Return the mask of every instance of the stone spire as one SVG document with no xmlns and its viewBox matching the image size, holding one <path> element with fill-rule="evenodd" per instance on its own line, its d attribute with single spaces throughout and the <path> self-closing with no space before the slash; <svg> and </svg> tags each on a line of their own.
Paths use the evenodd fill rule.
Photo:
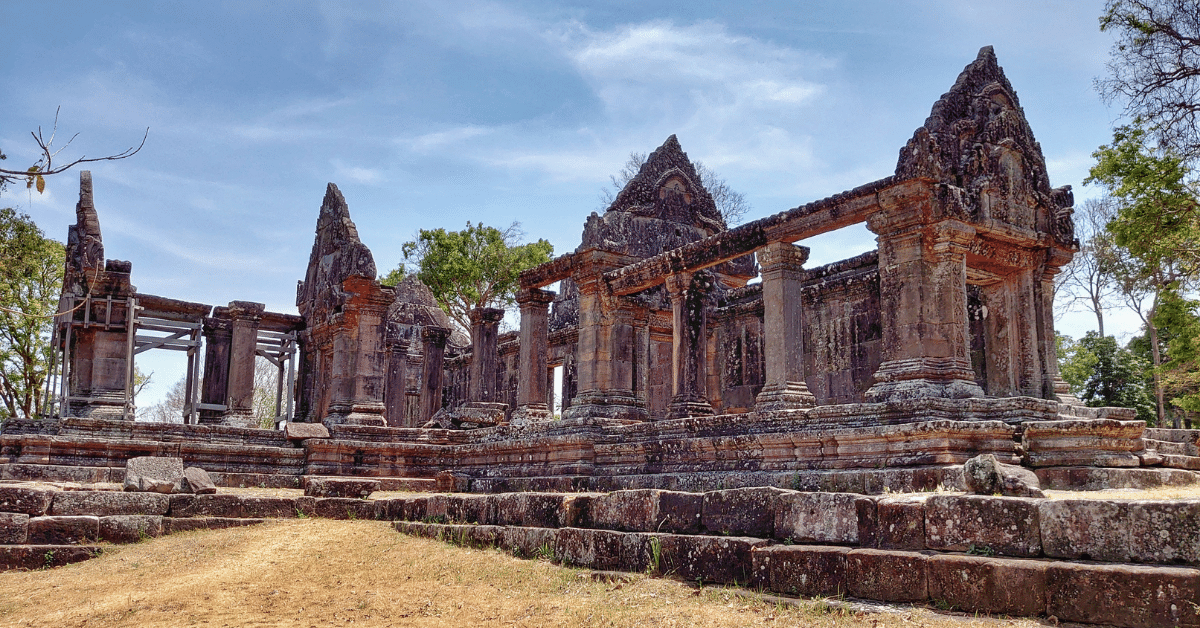
<svg viewBox="0 0 1200 628">
<path fill-rule="evenodd" d="M 650 154 L 637 173 L 618 194 L 608 211 L 622 211 L 716 231 L 724 230 L 726 226 L 711 196 L 701 183 L 700 178 L 674 133 L 658 148 Z"/>
<path fill-rule="evenodd" d="M 952 88 L 934 104 L 930 115 L 901 151 L 896 171 L 897 179 L 928 177 L 953 187 L 956 203 L 967 218 L 978 220 L 996 220 L 1027 229 L 1053 232 L 1057 236 L 1070 237 L 1063 220 L 1069 221 L 1069 208 L 1073 203 L 1069 187 L 1051 189 L 1042 152 L 1025 117 L 1016 94 L 998 63 L 992 46 L 985 46 L 979 52 L 978 57 L 961 72 Z"/>
<path fill-rule="evenodd" d="M 80 174 L 80 194 L 76 209 L 77 223 L 69 227 L 67 249 L 67 274 L 79 274 L 85 269 L 102 269 L 104 262 L 104 250 L 100 225 L 94 203 L 91 171 L 83 170 Z"/>
<path fill-rule="evenodd" d="M 335 184 L 329 183 L 321 208 L 316 228 L 316 235 L 305 279 L 298 286 L 296 303 L 301 313 L 306 319 L 325 316 L 342 305 L 345 297 L 341 286 L 346 278 L 354 276 L 375 280 L 377 270 L 371 252 L 360 240 L 355 225 L 350 217 L 348 206 L 342 194 Z"/>
</svg>

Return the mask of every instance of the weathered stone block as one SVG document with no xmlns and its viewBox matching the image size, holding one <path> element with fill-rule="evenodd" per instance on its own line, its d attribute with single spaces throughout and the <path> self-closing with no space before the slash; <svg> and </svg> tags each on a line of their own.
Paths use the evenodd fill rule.
<svg viewBox="0 0 1200 628">
<path fill-rule="evenodd" d="M 29 518 L 27 543 L 32 544 L 59 545 L 66 545 L 83 544 L 98 538 L 99 518 L 94 516 L 47 516 Z"/>
<path fill-rule="evenodd" d="M 967 551 L 972 549 L 1005 555 L 1034 557 L 1041 554 L 1041 544 L 1038 511 L 1038 500 L 1030 498 L 941 495 L 934 495 L 927 499 L 925 509 L 926 548 L 953 551 Z"/>
<path fill-rule="evenodd" d="M 770 538 L 774 533 L 776 498 L 794 492 L 773 487 L 752 487 L 708 492 L 704 494 L 701 525 L 709 533 Z"/>
<path fill-rule="evenodd" d="M 923 601 L 928 598 L 927 556 L 914 552 L 867 549 L 856 549 L 849 552 L 846 559 L 846 568 L 848 591 L 851 596 L 868 599 L 892 602 L 912 602 Z"/>
<path fill-rule="evenodd" d="M 221 494 L 211 495 L 199 495 L 182 494 L 171 496 L 171 505 L 169 513 L 172 517 L 216 517 L 239 518 L 293 518 L 297 516 L 296 500 L 292 498 L 250 496 Z"/>
<path fill-rule="evenodd" d="M 22 513 L 34 517 L 45 515 L 50 508 L 55 492 L 45 490 L 15 486 L 0 486 L 0 512 Z"/>
<path fill-rule="evenodd" d="M 962 469 L 963 482 L 968 492 L 984 495 L 1000 494 L 1007 496 L 1030 497 L 1045 497 L 1036 474 L 1029 470 L 1019 466 L 1000 463 L 993 454 L 983 454 L 967 460 Z"/>
<path fill-rule="evenodd" d="M 695 533 L 699 531 L 704 498 L 703 494 L 651 489 L 617 491 L 597 497 L 592 501 L 591 508 L 592 523 L 595 527 L 616 530 L 651 532 Z"/>
<path fill-rule="evenodd" d="M 19 569 L 32 570 L 57 567 L 83 561 L 101 555 L 101 548 L 93 546 L 40 544 L 37 545 L 0 546 L 0 571 Z"/>
<path fill-rule="evenodd" d="M 1200 571 L 1187 568 L 1061 563 L 1047 567 L 1047 614 L 1064 621 L 1112 625 L 1133 628 L 1147 628 L 1163 626 L 1200 626 Z"/>
<path fill-rule="evenodd" d="M 1052 563 L 1047 561 L 956 555 L 935 555 L 927 559 L 929 598 L 940 607 L 944 605 L 963 612 L 977 612 L 1023 616 L 1036 616 L 1044 613 L 1046 608 L 1046 571 Z"/>
<path fill-rule="evenodd" d="M 496 509 L 497 501 L 494 495 L 453 494 L 445 497 L 447 521 L 455 523 L 472 523 L 490 525 L 496 522 Z"/>
<path fill-rule="evenodd" d="M 499 544 L 518 557 L 531 558 L 537 557 L 550 559 L 554 557 L 556 541 L 556 530 L 548 528 L 508 526 L 504 528 L 500 534 Z"/>
<path fill-rule="evenodd" d="M 1124 562 L 1130 560 L 1130 546 L 1132 531 L 1128 524 L 1128 504 L 1113 501 L 1091 500 L 1047 500 L 1039 503 L 1039 513 L 1042 549 L 1047 557 Z M 1154 534 L 1152 529 L 1139 529 L 1137 534 Z"/>
<path fill-rule="evenodd" d="M 584 567 L 601 570 L 631 570 L 630 565 L 634 562 L 632 552 L 626 551 L 626 543 L 631 535 L 615 531 L 572 528 L 563 528 L 556 531 L 554 557 L 565 565 Z"/>
<path fill-rule="evenodd" d="M 563 520 L 564 495 L 557 493 L 506 493 L 492 497 L 495 504 L 495 524 L 545 528 L 558 528 Z"/>
<path fill-rule="evenodd" d="M 185 468 L 183 477 L 184 481 L 182 487 L 184 492 L 196 494 L 213 494 L 217 492 L 217 487 L 206 471 L 198 467 L 189 467 Z"/>
<path fill-rule="evenodd" d="M 115 515 L 101 517 L 99 521 L 99 536 L 101 540 L 117 543 L 131 543 L 155 537 L 161 536 L 163 532 L 163 517 L 158 515 Z"/>
<path fill-rule="evenodd" d="M 1130 536 L 1130 557 L 1133 562 L 1200 565 L 1200 499 L 1172 501 L 1133 501 L 1126 504 L 1129 513 L 1128 528 L 1133 531 Z"/>
<path fill-rule="evenodd" d="M 560 513 L 559 527 L 576 527 L 587 528 L 594 527 L 594 521 L 591 513 L 594 503 L 600 496 L 587 494 L 569 494 L 564 496 L 563 504 Z"/>
<path fill-rule="evenodd" d="M 766 547 L 770 543 L 767 539 L 698 535 L 680 535 L 647 533 L 631 535 L 645 540 L 637 546 L 644 557 L 649 555 L 649 545 L 654 539 L 658 539 L 660 558 L 659 572 L 685 580 L 721 583 L 749 583 L 753 573 L 751 552 L 755 547 Z M 648 566 L 644 561 L 633 561 L 629 567 L 630 571 L 642 571 Z"/>
<path fill-rule="evenodd" d="M 170 503 L 170 496 L 154 493 L 129 493 L 110 491 L 63 491 L 55 494 L 49 513 L 58 516 L 91 515 L 99 516 L 128 515 L 163 515 L 167 513 Z"/>
<path fill-rule="evenodd" d="M 360 519 L 369 520 L 376 518 L 376 504 L 370 501 L 356 498 L 344 498 L 338 497 L 320 498 L 307 496 L 296 499 L 296 509 L 305 516 L 344 520 L 351 519 Z"/>
<path fill-rule="evenodd" d="M 1135 454 L 1145 452 L 1142 437 L 1145 425 L 1142 421 L 1105 418 L 1101 419 L 1076 419 L 1049 421 L 1024 421 L 1023 443 L 1026 451 L 1027 464 L 1036 467 L 1081 465 L 1103 467 L 1137 467 L 1141 462 Z"/>
<path fill-rule="evenodd" d="M 182 483 L 184 468 L 182 458 L 151 456 L 132 457 L 126 462 L 124 482 L 125 491 L 180 492 Z M 166 490 L 166 483 L 171 484 L 171 490 Z"/>
<path fill-rule="evenodd" d="M 858 542 L 860 546 L 870 548 L 920 550 L 925 549 L 925 501 L 928 496 L 905 496 L 907 497 L 858 498 L 855 503 L 858 516 Z"/>
<path fill-rule="evenodd" d="M 443 493 L 448 493 L 467 492 L 470 487 L 471 478 L 466 474 L 447 471 L 441 471 L 435 476 L 436 484 L 436 491 Z"/>
<path fill-rule="evenodd" d="M 378 500 L 374 502 L 376 506 L 376 519 L 387 520 L 420 521 L 426 518 L 428 498 L 424 496 L 408 496 L 382 500 Z"/>
<path fill-rule="evenodd" d="M 197 530 L 221 529 L 260 524 L 265 519 L 257 518 L 237 518 L 205 517 L 183 518 L 163 517 L 162 521 L 163 527 L 163 534 L 169 534 Z"/>
<path fill-rule="evenodd" d="M 0 513 L 0 545 L 22 544 L 27 543 L 29 515 L 22 513 Z"/>
<path fill-rule="evenodd" d="M 291 441 L 299 441 L 311 438 L 329 438 L 330 434 L 328 428 L 324 425 L 320 423 L 298 423 L 289 421 L 284 427 L 284 431 L 287 439 Z"/>
<path fill-rule="evenodd" d="M 859 524 L 856 502 L 861 496 L 848 493 L 787 493 L 776 496 L 774 532 L 776 538 L 801 542 L 857 544 Z"/>
<path fill-rule="evenodd" d="M 379 489 L 380 481 L 367 479 L 353 478 L 334 478 L 304 477 L 303 482 L 305 496 L 316 497 L 366 498 Z"/>
<path fill-rule="evenodd" d="M 846 558 L 851 549 L 844 547 L 820 546 L 793 546 L 777 545 L 754 548 L 751 553 L 753 577 L 752 584 L 780 593 L 801 596 L 837 596 L 847 593 Z"/>
</svg>

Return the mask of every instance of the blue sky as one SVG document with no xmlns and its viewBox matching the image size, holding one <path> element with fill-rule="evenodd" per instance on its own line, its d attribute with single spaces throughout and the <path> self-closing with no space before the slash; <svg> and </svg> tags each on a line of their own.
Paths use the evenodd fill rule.
<svg viewBox="0 0 1200 628">
<path fill-rule="evenodd" d="M 13 165 L 25 167 L 35 158 L 28 131 L 49 125 L 61 105 L 59 139 L 81 133 L 61 157 L 117 153 L 150 132 L 145 148 L 132 159 L 91 165 L 107 257 L 133 261 L 134 284 L 143 292 L 220 305 L 235 299 L 265 302 L 271 310 L 294 312 L 295 281 L 303 277 L 325 184 L 337 182 L 382 273 L 401 262 L 400 246 L 420 228 L 461 228 L 468 221 L 503 226 L 519 220 L 530 238 L 546 238 L 559 254 L 576 248 L 586 216 L 599 208 L 598 194 L 631 151 L 650 151 L 675 132 L 691 158 L 710 165 L 750 202 L 752 220 L 892 174 L 899 150 L 982 45 L 993 45 L 1045 153 L 1053 185 L 1074 185 L 1077 204 L 1098 191 L 1080 187 L 1096 147 L 1108 140 L 1121 109 L 1101 103 L 1091 84 L 1103 72 L 1112 38 L 1097 29 L 1103 1 L 841 1 L 831 2 L 395 2 L 113 2 L 0 3 L 5 35 L 0 63 L 0 145 Z M 64 239 L 77 199 L 77 173 L 52 178 L 43 196 L 11 188 L 0 201 L 29 213 L 50 236 Z M 814 264 L 834 261 L 874 247 L 871 235 L 860 227 L 812 241 Z M 1078 337 L 1092 324 L 1087 315 L 1066 315 L 1059 327 Z M 1134 319 L 1117 315 L 1110 325 L 1133 332 Z"/>
</svg>

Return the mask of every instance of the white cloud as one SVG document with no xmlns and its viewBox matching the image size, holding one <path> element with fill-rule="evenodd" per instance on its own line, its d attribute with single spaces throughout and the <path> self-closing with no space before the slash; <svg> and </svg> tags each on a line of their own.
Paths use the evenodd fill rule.
<svg viewBox="0 0 1200 628">
<path fill-rule="evenodd" d="M 369 184 L 375 184 L 380 182 L 384 179 L 383 172 L 379 169 L 347 165 L 338 160 L 333 160 L 332 163 L 336 179 L 349 179 L 360 183 Z"/>
</svg>

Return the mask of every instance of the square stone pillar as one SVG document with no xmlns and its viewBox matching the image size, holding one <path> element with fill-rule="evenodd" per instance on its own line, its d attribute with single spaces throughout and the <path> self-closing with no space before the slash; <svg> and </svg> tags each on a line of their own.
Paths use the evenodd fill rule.
<svg viewBox="0 0 1200 628">
<path fill-rule="evenodd" d="M 264 304 L 245 301 L 234 301 L 229 303 L 228 312 L 231 327 L 230 336 L 228 383 L 226 394 L 226 407 L 221 420 L 222 424 L 243 427 L 257 427 L 258 423 L 254 415 L 253 403 L 254 391 L 254 377 L 258 331 L 265 308 Z"/>
<path fill-rule="evenodd" d="M 229 379 L 230 350 L 232 339 L 232 323 L 227 308 L 216 307 L 211 317 L 204 318 L 202 332 L 205 339 L 205 357 L 200 399 L 201 404 L 212 405 L 226 405 Z M 222 410 L 200 409 L 199 418 L 201 424 L 219 424 L 224 413 Z"/>
<path fill-rule="evenodd" d="M 669 418 L 712 415 L 714 411 L 706 397 L 707 331 L 707 308 L 705 297 L 714 285 L 712 275 L 704 271 L 693 273 L 677 273 L 666 278 L 666 286 L 672 305 L 672 337 L 673 393 L 668 414 Z"/>
<path fill-rule="evenodd" d="M 547 421 L 552 418 L 548 403 L 547 388 L 548 305 L 553 301 L 556 293 L 538 289 L 521 289 L 517 295 L 521 318 L 518 364 L 519 372 L 517 398 L 517 406 L 510 420 L 512 425 L 521 425 L 533 422 Z"/>
<path fill-rule="evenodd" d="M 809 257 L 809 249 L 786 242 L 773 242 L 756 252 L 762 275 L 762 287 L 764 335 L 767 340 L 764 344 L 765 384 L 756 399 L 755 410 L 759 412 L 800 409 L 816 406 L 816 399 L 807 387 L 804 369 L 804 346 L 803 341 L 804 323 L 802 289 L 805 276 L 803 265 Z"/>
<path fill-rule="evenodd" d="M 1047 262 L 1041 270 L 1040 276 L 1036 276 L 1035 296 L 1038 336 L 1041 348 L 1042 374 L 1042 384 L 1041 397 L 1048 399 L 1055 399 L 1066 405 L 1082 405 L 1082 402 L 1071 393 L 1069 384 L 1062 379 L 1058 366 L 1056 336 L 1054 325 L 1054 304 L 1055 278 L 1063 266 L 1070 262 L 1073 256 L 1071 251 L 1052 247 L 1047 254 Z"/>
<path fill-rule="evenodd" d="M 380 290 L 377 282 L 368 277 L 351 276 L 342 281 L 343 294 L 347 295 L 342 310 L 333 321 L 331 330 L 332 346 L 330 403 L 322 422 L 330 424 L 351 424 L 385 426 L 383 400 L 386 370 L 386 350 L 384 344 L 387 311 L 393 296 Z"/>
<path fill-rule="evenodd" d="M 421 331 L 422 351 L 423 360 L 420 395 L 420 405 L 421 413 L 418 421 L 420 425 L 426 424 L 442 408 L 445 345 L 450 333 L 449 329 L 437 327 L 422 327 Z"/>
<path fill-rule="evenodd" d="M 468 401 L 493 403 L 500 401 L 497 389 L 498 363 L 499 359 L 497 347 L 498 326 L 504 315 L 504 310 L 496 308 L 476 308 L 468 312 L 471 324 L 472 354 L 469 374 Z"/>
<path fill-rule="evenodd" d="M 400 335 L 397 330 L 389 329 L 386 343 L 387 351 L 387 368 L 384 397 L 385 408 L 385 419 L 389 427 L 413 427 L 408 424 L 406 415 L 407 387 L 407 369 L 409 340 Z"/>
<path fill-rule="evenodd" d="M 611 293 L 603 277 L 604 272 L 618 268 L 627 262 L 627 256 L 596 249 L 575 254 L 585 260 L 580 270 L 572 278 L 579 288 L 579 332 L 576 357 L 577 394 L 563 414 L 568 418 L 601 417 L 645 421 L 648 417 L 644 402 L 635 395 L 633 389 L 633 308 Z"/>
<path fill-rule="evenodd" d="M 970 361 L 966 290 L 966 254 L 975 234 L 974 228 L 958 220 L 937 218 L 941 213 L 932 184 L 917 182 L 913 186 L 880 196 L 881 210 L 868 219 L 868 227 L 878 236 L 880 293 L 883 325 L 882 361 L 875 375 L 876 382 L 865 394 L 868 401 L 900 401 L 919 398 L 961 398 L 983 396 L 983 391 L 975 381 Z"/>
</svg>

